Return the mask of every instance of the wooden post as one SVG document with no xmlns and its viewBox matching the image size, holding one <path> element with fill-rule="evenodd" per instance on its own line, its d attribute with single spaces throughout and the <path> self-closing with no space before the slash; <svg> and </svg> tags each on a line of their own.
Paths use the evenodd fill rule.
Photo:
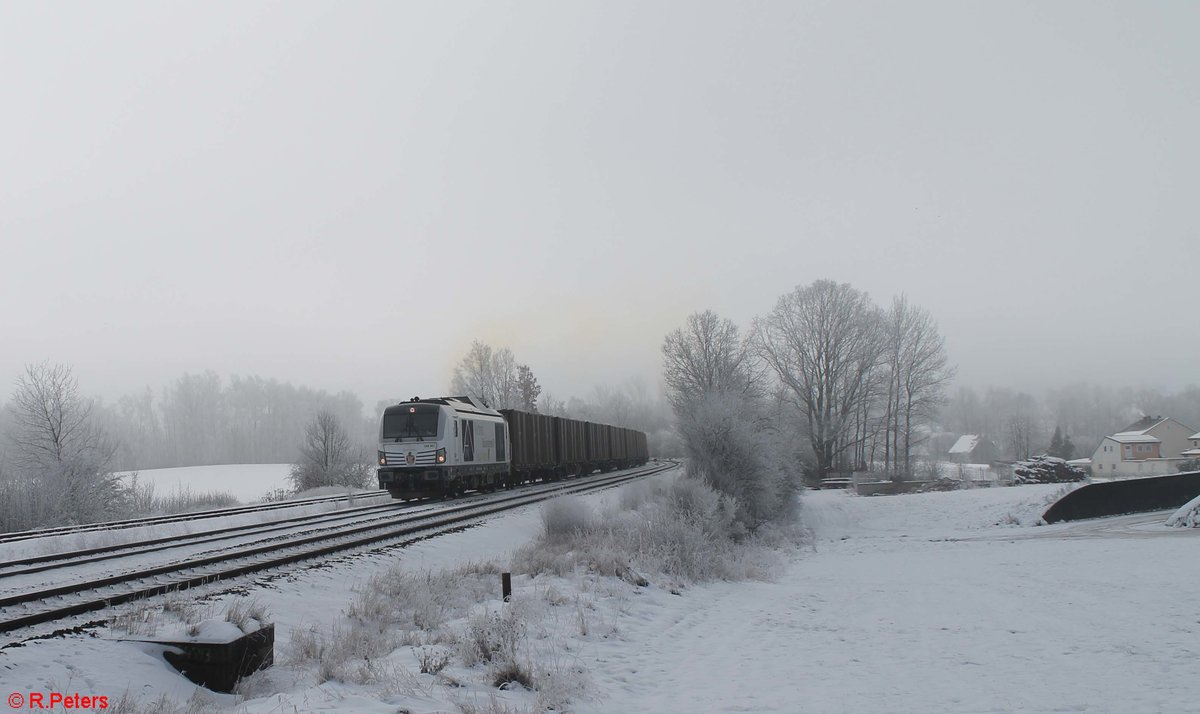
<svg viewBox="0 0 1200 714">
<path fill-rule="evenodd" d="M 502 594 L 504 602 L 509 602 L 511 599 L 512 588 L 511 587 L 511 574 L 507 572 L 501 574 L 502 584 Z"/>
</svg>

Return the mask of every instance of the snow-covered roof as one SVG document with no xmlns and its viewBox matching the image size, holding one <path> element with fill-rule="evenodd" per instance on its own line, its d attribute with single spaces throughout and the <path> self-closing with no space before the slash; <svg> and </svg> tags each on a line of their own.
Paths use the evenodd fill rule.
<svg viewBox="0 0 1200 714">
<path fill-rule="evenodd" d="M 1147 416 L 1134 423 L 1129 425 L 1121 432 L 1117 434 L 1134 434 L 1132 433 L 1143 434 L 1157 426 L 1163 422 L 1167 421 L 1167 418 L 1159 416 L 1151 417 Z"/>
<path fill-rule="evenodd" d="M 1200 448 L 1193 448 L 1181 452 L 1181 456 L 1192 457 L 1200 457 Z"/>
<path fill-rule="evenodd" d="M 979 435 L 965 434 L 961 436 L 949 450 L 948 453 L 953 454 L 968 454 L 972 452 L 978 444 L 981 438 Z"/>
<path fill-rule="evenodd" d="M 1147 435 L 1140 432 L 1121 432 L 1108 437 L 1119 443 L 1160 443 L 1160 439 L 1153 436 Z"/>
<path fill-rule="evenodd" d="M 1190 440 L 1200 440 L 1200 432 L 1196 432 L 1198 433 L 1192 435 L 1187 438 Z"/>
</svg>

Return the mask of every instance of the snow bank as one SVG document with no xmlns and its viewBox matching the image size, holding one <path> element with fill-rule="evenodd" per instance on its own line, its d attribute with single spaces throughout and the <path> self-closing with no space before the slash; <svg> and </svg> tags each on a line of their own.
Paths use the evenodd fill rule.
<svg viewBox="0 0 1200 714">
<path fill-rule="evenodd" d="M 1200 528 L 1200 497 L 1197 497 L 1180 508 L 1167 519 L 1166 526 L 1188 528 Z"/>
</svg>

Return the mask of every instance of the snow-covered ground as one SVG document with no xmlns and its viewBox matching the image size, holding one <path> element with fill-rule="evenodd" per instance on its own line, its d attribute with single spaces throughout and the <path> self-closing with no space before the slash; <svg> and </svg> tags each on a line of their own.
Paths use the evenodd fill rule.
<svg viewBox="0 0 1200 714">
<path fill-rule="evenodd" d="M 1192 594 L 1200 591 L 1200 569 L 1192 567 L 1200 547 L 1200 529 L 1167 528 L 1164 513 L 1040 527 L 1032 525 L 1062 486 L 1026 486 L 866 499 L 835 490 L 805 493 L 803 516 L 814 532 L 813 546 L 790 554 L 774 581 L 697 585 L 673 592 L 655 582 L 649 588 L 589 577 L 516 579 L 516 599 L 530 618 L 531 645 L 550 667 L 582 674 L 573 709 L 584 712 L 742 711 L 885 712 L 1200 712 L 1200 679 L 1194 675 L 1200 647 L 1200 621 Z M 460 665 L 446 669 L 463 687 L 446 686 L 449 680 L 415 673 L 416 648 L 402 647 L 385 659 L 398 673 L 384 684 L 317 683 L 313 672 L 287 663 L 293 635 L 334 623 L 370 576 L 396 564 L 418 571 L 505 557 L 541 527 L 537 509 L 529 509 L 450 536 L 335 562 L 328 566 L 255 578 L 251 596 L 270 610 L 276 623 L 278 665 L 248 681 L 244 700 L 224 695 L 201 694 L 211 705 L 249 712 L 360 711 L 369 712 L 524 711 L 537 703 L 531 692 L 491 690 Z M 151 647 L 97 637 L 40 640 L 0 651 L 0 667 L 7 690 L 18 693 L 60 691 L 139 699 L 147 712 L 162 694 L 183 702 L 198 690 L 171 671 Z M 188 592 L 189 599 L 229 588 L 220 584 Z M 206 604 L 217 614 L 224 606 L 219 596 Z"/>
<path fill-rule="evenodd" d="M 291 464 L 238 464 L 150 469 L 133 472 L 122 472 L 118 474 L 126 478 L 135 473 L 140 483 L 154 483 L 156 495 L 165 496 L 182 492 L 201 494 L 212 492 L 230 493 L 242 503 L 253 503 L 261 500 L 268 494 L 280 489 L 291 490 L 291 485 L 288 479 Z"/>
</svg>

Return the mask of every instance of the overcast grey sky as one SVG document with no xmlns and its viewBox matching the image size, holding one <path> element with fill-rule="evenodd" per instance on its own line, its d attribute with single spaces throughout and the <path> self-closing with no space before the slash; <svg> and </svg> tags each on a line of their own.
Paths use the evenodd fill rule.
<svg viewBox="0 0 1200 714">
<path fill-rule="evenodd" d="M 1037 389 L 1078 378 L 1174 388 L 1198 381 L 1200 252 L 1195 203 L 1200 194 L 1200 4 L 1179 2 L 924 2 L 120 3 L 26 3 L 0 4 L 0 381 L 2 402 L 23 364 L 45 360 L 71 364 L 86 392 L 111 398 L 205 369 L 357 392 L 368 406 L 386 396 L 441 393 L 473 337 L 511 348 L 557 397 L 635 376 L 657 381 L 661 338 L 694 311 L 710 308 L 746 326 L 795 286 L 823 277 L 851 283 L 884 304 L 901 291 L 934 313 L 964 383 Z"/>
</svg>

